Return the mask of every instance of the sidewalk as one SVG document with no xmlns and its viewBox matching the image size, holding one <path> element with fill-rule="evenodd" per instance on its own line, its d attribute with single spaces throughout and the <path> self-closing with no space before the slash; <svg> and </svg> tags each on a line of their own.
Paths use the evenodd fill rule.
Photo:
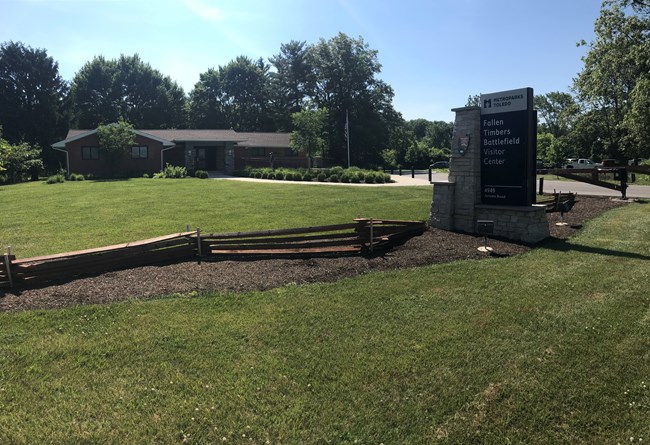
<svg viewBox="0 0 650 445">
<path fill-rule="evenodd" d="M 430 186 L 430 184 L 427 177 L 422 178 L 417 176 L 413 178 L 409 175 L 391 175 L 391 179 L 396 182 L 384 184 L 370 184 L 360 183 L 356 184 L 352 183 L 335 183 L 312 181 L 294 181 L 278 180 L 260 179 L 245 177 L 230 176 L 225 174 L 210 172 L 210 179 L 223 180 L 231 180 L 247 182 L 256 182 L 281 184 L 285 183 L 305 185 L 319 185 L 344 186 L 384 187 L 407 186 Z"/>
</svg>

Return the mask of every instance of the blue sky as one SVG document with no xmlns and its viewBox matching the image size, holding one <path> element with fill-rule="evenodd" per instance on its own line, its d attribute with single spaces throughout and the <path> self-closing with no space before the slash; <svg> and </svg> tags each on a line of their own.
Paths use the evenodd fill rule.
<svg viewBox="0 0 650 445">
<path fill-rule="evenodd" d="M 576 41 L 593 39 L 593 24 L 599 13 L 600 0 L 256 0 L 0 0 L 0 42 L 12 40 L 45 49 L 58 63 L 62 77 L 70 81 L 84 63 L 99 55 L 111 58 L 138 53 L 143 60 L 178 82 L 188 92 L 208 68 L 224 65 L 239 55 L 266 59 L 278 53 L 281 44 L 296 40 L 314 43 L 320 38 L 328 39 L 340 32 L 362 39 L 376 51 L 383 70 L 379 76 L 395 90 L 394 106 L 406 119 L 453 120 L 452 108 L 463 106 L 469 95 L 533 86 L 536 94 L 569 90 L 572 80 L 581 69 L 585 47 L 576 47 Z"/>
</svg>

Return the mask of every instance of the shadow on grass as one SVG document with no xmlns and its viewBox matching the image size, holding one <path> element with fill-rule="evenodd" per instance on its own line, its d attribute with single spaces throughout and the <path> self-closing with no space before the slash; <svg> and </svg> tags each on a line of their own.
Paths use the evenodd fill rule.
<svg viewBox="0 0 650 445">
<path fill-rule="evenodd" d="M 586 246 L 577 244 L 573 244 L 566 240 L 551 237 L 548 239 L 541 245 L 538 247 L 545 249 L 561 252 L 567 252 L 574 251 L 584 253 L 626 258 L 646 260 L 650 260 L 650 255 L 646 255 L 637 253 L 627 252 L 597 247 Z"/>
</svg>

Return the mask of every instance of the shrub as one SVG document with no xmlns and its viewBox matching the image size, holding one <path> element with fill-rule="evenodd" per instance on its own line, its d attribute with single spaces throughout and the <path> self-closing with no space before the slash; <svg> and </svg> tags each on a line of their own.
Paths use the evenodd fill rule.
<svg viewBox="0 0 650 445">
<path fill-rule="evenodd" d="M 384 173 L 383 175 L 384 183 L 390 183 L 394 181 L 391 178 L 390 174 Z"/>
<path fill-rule="evenodd" d="M 85 180 L 85 177 L 81 174 L 71 173 L 68 180 L 71 181 L 81 181 Z M 57 174 L 56 176 L 58 176 Z"/>
<path fill-rule="evenodd" d="M 365 176 L 364 180 L 366 184 L 371 184 L 375 183 L 375 174 L 372 172 L 368 172 Z"/>
<path fill-rule="evenodd" d="M 267 177 L 272 180 L 276 179 L 277 174 L 275 174 L 277 173 L 272 171 L 270 172 L 269 172 Z"/>
<path fill-rule="evenodd" d="M 208 172 L 204 170 L 197 170 L 195 173 L 195 177 L 201 179 L 207 179 L 209 176 Z"/>
<path fill-rule="evenodd" d="M 94 174 L 90 173 L 89 173 L 85 175 L 86 180 L 93 180 L 94 178 Z"/>
<path fill-rule="evenodd" d="M 335 166 L 330 169 L 330 176 L 332 175 L 336 175 L 340 177 L 343 173 L 344 172 L 344 168 L 340 166 Z"/>
<path fill-rule="evenodd" d="M 145 173 L 141 176 L 146 179 L 150 178 L 149 174 Z"/>
<path fill-rule="evenodd" d="M 323 182 L 327 179 L 327 175 L 324 173 L 319 173 L 317 177 L 318 182 Z"/>
<path fill-rule="evenodd" d="M 63 175 L 60 174 L 49 176 L 46 182 L 48 184 L 62 183 L 65 182 L 65 179 Z"/>
<path fill-rule="evenodd" d="M 305 173 L 302 178 L 305 181 L 312 181 L 313 179 L 313 175 L 309 171 Z"/>
<path fill-rule="evenodd" d="M 375 182 L 381 184 L 385 183 L 385 178 L 383 173 L 379 172 L 375 173 Z"/>
<path fill-rule="evenodd" d="M 293 179 L 295 181 L 302 181 L 303 179 L 303 175 L 301 173 L 297 172 L 295 174 L 294 172 Z"/>
<path fill-rule="evenodd" d="M 341 173 L 340 182 L 345 183 L 350 183 L 351 176 L 350 173 L 346 172 L 345 171 L 342 175 Z"/>
<path fill-rule="evenodd" d="M 289 181 L 294 180 L 294 173 L 290 171 L 286 173 L 284 179 Z"/>
<path fill-rule="evenodd" d="M 261 173 L 261 179 L 268 179 L 269 175 L 269 173 L 265 171 Z"/>
<path fill-rule="evenodd" d="M 258 171 L 256 171 L 255 174 L 255 178 L 260 179 L 262 178 L 262 172 Z"/>
<path fill-rule="evenodd" d="M 174 179 L 183 178 L 187 177 L 187 169 L 183 166 L 173 166 L 167 163 L 166 166 L 161 173 L 153 176 L 159 178 L 170 178 Z"/>
<path fill-rule="evenodd" d="M 350 176 L 350 182 L 353 183 L 360 183 L 361 180 L 358 174 L 356 173 L 352 173 Z"/>
<path fill-rule="evenodd" d="M 329 181 L 335 183 L 339 182 L 339 176 L 336 174 L 331 174 L 329 178 Z"/>
<path fill-rule="evenodd" d="M 359 170 L 356 174 L 358 177 L 360 181 L 364 181 L 366 176 L 366 172 Z"/>
</svg>

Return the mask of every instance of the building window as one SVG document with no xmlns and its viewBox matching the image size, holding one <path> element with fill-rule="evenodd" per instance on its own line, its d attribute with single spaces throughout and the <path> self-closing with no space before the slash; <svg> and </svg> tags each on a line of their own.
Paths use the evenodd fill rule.
<svg viewBox="0 0 650 445">
<path fill-rule="evenodd" d="M 131 158 L 134 159 L 147 159 L 148 157 L 148 146 L 144 145 L 140 145 L 138 146 L 132 146 L 131 149 Z"/>
<path fill-rule="evenodd" d="M 99 160 L 99 147 L 93 146 L 86 146 L 82 147 L 82 160 Z"/>
<path fill-rule="evenodd" d="M 299 155 L 298 151 L 294 151 L 294 150 L 290 148 L 286 148 L 285 151 L 285 156 L 288 157 L 295 157 Z"/>
<path fill-rule="evenodd" d="M 264 157 L 266 156 L 265 149 L 264 147 L 252 147 L 251 150 L 251 156 L 254 157 Z"/>
</svg>

